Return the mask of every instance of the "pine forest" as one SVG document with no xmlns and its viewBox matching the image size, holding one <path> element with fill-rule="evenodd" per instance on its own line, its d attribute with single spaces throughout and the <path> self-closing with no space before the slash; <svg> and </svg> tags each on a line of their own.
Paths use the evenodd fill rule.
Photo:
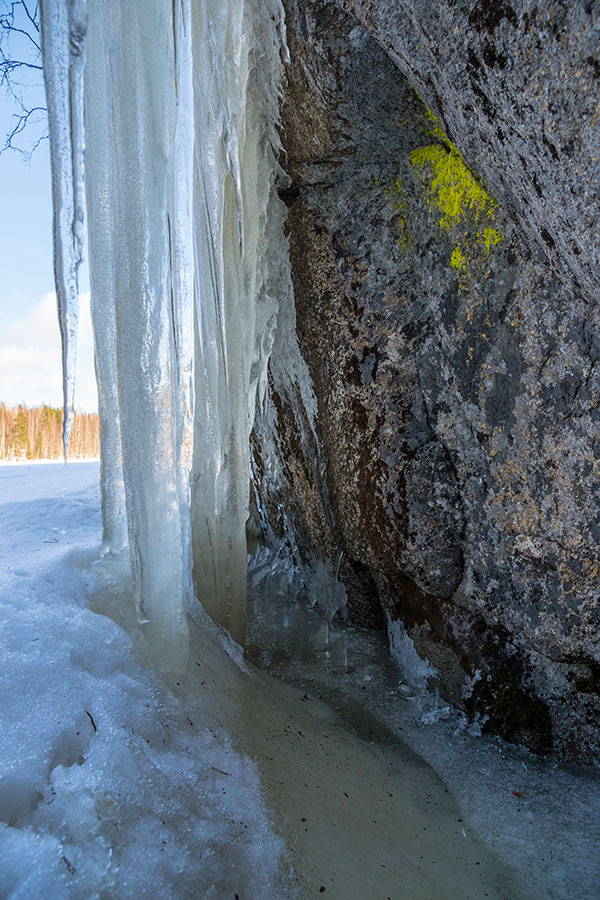
<svg viewBox="0 0 600 900">
<path fill-rule="evenodd" d="M 28 407 L 24 405 L 9 407 L 0 402 L 0 460 L 28 460 L 57 459 L 63 455 L 62 438 L 63 413 L 61 409 L 46 405 L 39 407 Z M 69 443 L 69 457 L 73 459 L 94 458 L 99 456 L 99 422 L 97 414 L 76 412 Z"/>
</svg>

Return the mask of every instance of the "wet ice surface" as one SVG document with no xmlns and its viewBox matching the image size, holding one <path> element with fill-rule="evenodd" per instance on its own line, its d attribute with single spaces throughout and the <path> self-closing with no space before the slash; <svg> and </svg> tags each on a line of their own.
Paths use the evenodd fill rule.
<svg viewBox="0 0 600 900">
<path fill-rule="evenodd" d="M 531 900 L 593 900 L 600 895 L 600 780 L 596 773 L 546 762 L 497 738 L 472 735 L 463 717 L 436 698 L 422 693 L 415 685 L 420 678 L 404 677 L 390 657 L 387 634 L 326 622 L 317 610 L 280 596 L 266 598 L 259 589 L 250 594 L 248 621 L 248 657 L 266 671 L 326 701 L 365 739 L 383 747 L 403 740 L 438 771 L 458 800 L 465 828 L 471 827 L 503 861 L 515 871 Z"/>
</svg>

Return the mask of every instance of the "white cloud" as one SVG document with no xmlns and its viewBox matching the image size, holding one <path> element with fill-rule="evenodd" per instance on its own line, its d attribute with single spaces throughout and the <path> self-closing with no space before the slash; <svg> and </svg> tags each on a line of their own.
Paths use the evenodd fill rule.
<svg viewBox="0 0 600 900">
<path fill-rule="evenodd" d="M 60 336 L 56 308 L 55 294 L 51 292 L 45 295 L 39 303 L 23 318 L 12 322 L 0 340 L 0 400 L 10 405 L 25 403 L 30 407 L 45 403 L 55 406 L 62 406 L 62 382 Z M 88 411 L 97 411 L 97 393 L 93 360 L 93 343 L 88 292 L 80 296 L 80 306 L 75 404 L 77 409 Z"/>
</svg>

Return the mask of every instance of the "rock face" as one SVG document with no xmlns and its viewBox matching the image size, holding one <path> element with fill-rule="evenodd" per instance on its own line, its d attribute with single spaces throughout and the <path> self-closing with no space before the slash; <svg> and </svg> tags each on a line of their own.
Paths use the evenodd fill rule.
<svg viewBox="0 0 600 900">
<path fill-rule="evenodd" d="M 488 717 L 488 726 L 535 749 L 580 762 L 600 762 L 600 551 L 600 275 L 599 209 L 600 161 L 600 11 L 593 3 L 391 0 L 286 0 L 290 62 L 282 113 L 289 237 L 298 346 L 312 385 L 308 387 L 275 347 L 269 398 L 254 435 L 254 472 L 259 502 L 273 536 L 289 537 L 306 559 L 328 558 L 346 585 L 350 618 L 369 627 L 383 624 L 383 613 L 403 620 L 420 653 L 436 665 L 441 693 Z M 465 678 L 482 673 L 469 699 L 460 701 Z"/>
</svg>

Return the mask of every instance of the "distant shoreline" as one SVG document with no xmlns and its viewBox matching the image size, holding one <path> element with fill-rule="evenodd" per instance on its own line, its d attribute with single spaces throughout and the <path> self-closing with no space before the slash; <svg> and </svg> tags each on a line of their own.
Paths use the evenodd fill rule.
<svg viewBox="0 0 600 900">
<path fill-rule="evenodd" d="M 43 464 L 65 464 L 64 458 L 49 458 L 47 459 L 0 459 L 0 466 L 32 466 Z M 99 457 L 86 457 L 84 458 L 68 458 L 67 463 L 69 464 L 73 463 L 100 462 Z"/>
</svg>

